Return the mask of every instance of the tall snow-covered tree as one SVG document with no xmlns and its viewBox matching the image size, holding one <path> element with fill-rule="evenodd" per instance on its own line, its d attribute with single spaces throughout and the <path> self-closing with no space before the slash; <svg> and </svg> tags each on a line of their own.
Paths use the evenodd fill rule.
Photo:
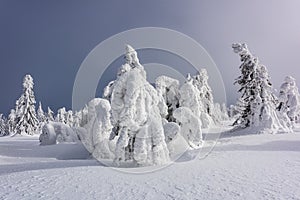
<svg viewBox="0 0 300 200">
<path fill-rule="evenodd" d="M 34 83 L 32 78 L 31 75 L 27 75 L 24 77 L 23 84 L 23 93 L 16 103 L 16 133 L 19 134 L 24 134 L 33 135 L 38 127 L 38 120 L 36 114 L 35 107 L 35 103 L 36 103 L 34 94 L 33 89 Z"/>
<path fill-rule="evenodd" d="M 240 86 L 239 92 L 241 93 L 241 98 L 244 104 L 242 111 L 236 122 L 238 121 L 240 126 L 244 128 L 247 127 L 256 127 L 258 132 L 263 132 L 276 133 L 279 131 L 290 131 L 287 123 L 279 118 L 277 114 L 276 109 L 277 100 L 273 93 L 273 89 L 268 72 L 265 66 L 260 64 L 257 58 L 252 55 L 248 49 L 246 44 L 234 43 L 232 47 L 235 53 L 239 54 L 242 64 L 240 65 L 241 75 L 236 79 L 235 83 Z"/>
<path fill-rule="evenodd" d="M 127 45 L 125 57 L 126 62 L 119 71 L 117 79 L 114 83 L 111 98 L 112 125 L 119 128 L 114 133 L 117 138 L 116 149 L 116 155 L 115 162 L 117 163 L 128 160 L 133 162 L 140 166 L 166 163 L 169 159 L 169 153 L 165 139 L 162 123 L 162 119 L 159 106 L 160 97 L 155 89 L 146 79 L 146 73 L 143 66 L 139 62 L 136 51 L 131 46 Z"/>
<path fill-rule="evenodd" d="M 7 125 L 7 122 L 6 118 L 2 115 L 4 114 L 0 114 L 0 136 L 4 136 L 9 135 L 9 133 Z"/>
<path fill-rule="evenodd" d="M 282 113 L 286 113 L 291 121 L 292 123 L 299 122 L 300 114 L 300 95 L 296 83 L 295 79 L 291 76 L 287 76 L 284 81 L 280 88 L 278 110 Z"/>
</svg>

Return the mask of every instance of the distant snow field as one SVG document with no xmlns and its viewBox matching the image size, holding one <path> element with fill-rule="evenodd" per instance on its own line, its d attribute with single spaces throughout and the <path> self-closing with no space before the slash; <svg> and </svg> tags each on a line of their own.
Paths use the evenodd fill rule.
<svg viewBox="0 0 300 200">
<path fill-rule="evenodd" d="M 0 199 L 246 199 L 300 199 L 300 133 L 294 133 L 273 135 L 269 134 L 253 135 L 234 137 L 226 137 L 219 139 L 213 151 L 205 158 L 197 158 L 193 160 L 181 159 L 166 167 L 150 173 L 137 174 L 124 172 L 102 165 L 97 161 L 89 158 L 89 154 L 81 143 L 63 143 L 41 147 L 37 136 L 19 137 L 3 137 L 0 141 Z M 204 143 L 210 144 L 208 140 Z"/>
</svg>

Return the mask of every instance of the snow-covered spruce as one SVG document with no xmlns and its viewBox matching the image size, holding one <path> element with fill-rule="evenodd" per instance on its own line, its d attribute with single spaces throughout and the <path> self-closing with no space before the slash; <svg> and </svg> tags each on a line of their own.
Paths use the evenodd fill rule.
<svg viewBox="0 0 300 200">
<path fill-rule="evenodd" d="M 243 128 L 248 127 L 254 128 L 253 132 L 254 131 L 258 133 L 267 133 L 288 132 L 292 130 L 289 126 L 289 122 L 277 115 L 276 106 L 277 100 L 273 93 L 273 89 L 270 80 L 266 67 L 260 64 L 257 58 L 252 55 L 248 49 L 246 44 L 235 43 L 232 46 L 234 52 L 238 54 L 241 58 L 242 65 L 240 66 L 241 74 L 236 80 L 235 84 L 236 82 L 240 87 L 239 91 L 242 95 L 241 94 L 241 98 L 244 105 L 242 111 L 235 124 L 238 122 L 239 126 Z"/>
<path fill-rule="evenodd" d="M 173 116 L 173 111 L 177 108 L 179 107 L 179 81 L 175 79 L 165 76 L 160 76 L 156 79 L 155 84 L 155 86 L 158 93 L 158 94 L 162 96 L 168 108 L 168 113 L 166 117 L 167 121 L 172 122 L 176 121 L 175 120 Z"/>
<path fill-rule="evenodd" d="M 39 132 L 43 131 L 42 130 L 42 128 L 47 122 L 47 118 L 42 108 L 42 106 L 41 102 L 39 102 L 39 106 L 37 112 L 37 118 L 39 122 L 39 126 L 38 127 Z"/>
<path fill-rule="evenodd" d="M 16 125 L 16 113 L 14 109 L 11 109 L 10 113 L 8 117 L 7 124 L 8 128 L 8 132 L 9 134 L 13 134 L 15 133 Z"/>
<path fill-rule="evenodd" d="M 20 98 L 16 101 L 16 120 L 15 125 L 16 123 L 15 132 L 18 134 L 24 134 L 33 135 L 38 127 L 38 120 L 36 115 L 35 106 L 35 102 L 36 104 L 33 88 L 34 85 L 32 77 L 30 75 L 26 75 L 24 78 L 23 83 L 23 93 Z"/>
<path fill-rule="evenodd" d="M 212 90 L 208 83 L 209 76 L 208 75 L 207 70 L 203 68 L 204 69 L 201 69 L 197 75 L 193 76 L 193 83 L 199 91 L 200 97 L 201 102 L 203 107 L 203 112 L 209 115 L 211 119 L 209 120 L 213 120 L 213 118 L 215 122 L 219 122 L 216 119 L 218 118 L 214 112 L 214 104 Z"/>
<path fill-rule="evenodd" d="M 180 107 L 186 107 L 188 108 L 193 112 L 196 117 L 200 119 L 202 128 L 209 128 L 213 123 L 213 121 L 208 112 L 205 112 L 204 106 L 202 101 L 200 92 L 196 85 L 194 83 L 194 79 L 188 74 L 185 82 L 180 88 L 179 93 L 180 97 L 179 102 Z"/>
<path fill-rule="evenodd" d="M 50 145 L 65 142 L 76 142 L 78 141 L 78 137 L 74 130 L 67 125 L 63 123 L 59 122 L 49 122 L 48 124 L 44 125 L 42 129 L 42 133 L 39 138 L 41 146 L 42 145 Z"/>
<path fill-rule="evenodd" d="M 154 165 L 164 164 L 169 161 L 169 152 L 165 140 L 160 107 L 159 104 L 162 99 L 155 89 L 146 79 L 146 73 L 143 66 L 139 62 L 136 51 L 131 46 L 127 45 L 125 57 L 126 63 L 120 68 L 117 79 L 115 80 L 111 96 L 112 120 L 113 126 L 118 128 L 114 133 L 117 138 L 115 163 L 117 164 L 123 161 L 131 161 L 139 166 Z"/>
<path fill-rule="evenodd" d="M 108 100 L 99 98 L 95 98 L 88 103 L 88 107 L 87 118 L 86 124 L 82 124 L 82 128 L 76 128 L 78 134 L 82 142 L 86 148 L 92 155 L 95 159 L 114 159 L 115 141 L 110 141 L 110 136 L 112 129 L 112 127 L 110 119 L 111 115 L 110 113 L 111 109 L 110 104 Z"/>
<path fill-rule="evenodd" d="M 3 114 L 0 114 L 0 137 L 3 136 L 5 136 L 9 134 L 7 123 L 7 121 L 5 117 L 4 118 Z"/>
<path fill-rule="evenodd" d="M 49 106 L 47 109 L 46 121 L 49 122 L 53 122 L 54 120 L 54 113 L 50 108 Z"/>
<path fill-rule="evenodd" d="M 293 124 L 300 121 L 300 95 L 296 83 L 295 79 L 291 76 L 287 76 L 284 81 L 280 88 L 279 99 L 279 104 L 278 109 L 279 111 L 282 115 L 287 114 L 287 115 Z"/>
</svg>

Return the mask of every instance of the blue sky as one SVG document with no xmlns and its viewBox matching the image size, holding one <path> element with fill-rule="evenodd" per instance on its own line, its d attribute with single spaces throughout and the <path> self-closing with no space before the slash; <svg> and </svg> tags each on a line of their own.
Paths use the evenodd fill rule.
<svg viewBox="0 0 300 200">
<path fill-rule="evenodd" d="M 231 51 L 231 42 L 246 42 L 253 54 L 257 55 L 262 63 L 268 67 L 275 88 L 278 88 L 286 75 L 291 75 L 300 80 L 299 68 L 300 30 L 300 2 L 296 0 L 280 1 L 265 0 L 241 1 L 236 0 L 220 1 L 213 0 L 201 1 L 157 1 L 82 1 L 71 0 L 67 1 L 0 0 L 0 88 L 1 92 L 0 101 L 0 112 L 7 114 L 11 108 L 14 108 L 15 101 L 20 95 L 22 91 L 22 77 L 28 73 L 34 77 L 36 100 L 42 102 L 44 107 L 49 106 L 55 110 L 63 106 L 70 109 L 72 104 L 72 88 L 76 74 L 83 60 L 96 45 L 107 38 L 122 31 L 139 27 L 153 26 L 169 28 L 179 31 L 193 38 L 207 50 L 219 68 L 225 84 L 228 103 L 234 103 L 237 97 L 236 89 L 233 85 L 234 78 L 238 76 L 239 58 Z"/>
</svg>

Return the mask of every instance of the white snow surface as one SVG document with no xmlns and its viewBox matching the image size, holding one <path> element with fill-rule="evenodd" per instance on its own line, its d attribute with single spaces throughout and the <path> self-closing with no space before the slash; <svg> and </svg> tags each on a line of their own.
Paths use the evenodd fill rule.
<svg viewBox="0 0 300 200">
<path fill-rule="evenodd" d="M 149 173 L 139 174 L 125 173 L 119 170 L 101 165 L 95 160 L 86 158 L 90 156 L 81 143 L 63 143 L 56 145 L 40 146 L 38 136 L 8 137 L 0 137 L 0 199 L 21 199 L 109 199 L 231 199 L 300 199 L 300 193 L 300 158 L 300 132 L 272 135 L 268 134 L 240 136 L 236 137 L 226 137 L 221 138 L 212 152 L 205 158 L 197 158 L 193 160 L 181 159 L 160 170 Z M 205 141 L 208 148 L 210 141 Z"/>
</svg>

